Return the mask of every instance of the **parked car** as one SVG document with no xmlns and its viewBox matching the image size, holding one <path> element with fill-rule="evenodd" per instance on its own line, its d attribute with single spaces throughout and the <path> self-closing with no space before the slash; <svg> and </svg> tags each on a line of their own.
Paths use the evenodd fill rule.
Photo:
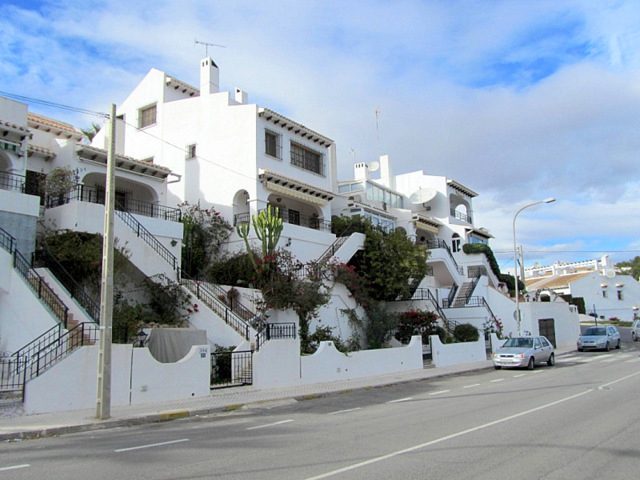
<svg viewBox="0 0 640 480">
<path fill-rule="evenodd" d="M 621 346 L 620 334 L 618 330 L 615 326 L 608 325 L 604 326 L 590 326 L 580 335 L 577 341 L 577 351 L 592 350 L 602 350 L 609 351 L 613 346 L 618 350 Z"/>
<path fill-rule="evenodd" d="M 529 369 L 534 369 L 536 363 L 542 363 L 546 362 L 549 366 L 555 365 L 555 355 L 553 346 L 545 336 L 536 336 L 534 337 L 516 337 L 510 338 L 498 349 L 492 355 L 493 362 L 495 370 L 504 367 L 525 367 Z"/>
<path fill-rule="evenodd" d="M 632 339 L 634 342 L 639 340 L 640 338 L 640 320 L 634 320 L 632 324 L 631 331 L 631 335 Z"/>
</svg>

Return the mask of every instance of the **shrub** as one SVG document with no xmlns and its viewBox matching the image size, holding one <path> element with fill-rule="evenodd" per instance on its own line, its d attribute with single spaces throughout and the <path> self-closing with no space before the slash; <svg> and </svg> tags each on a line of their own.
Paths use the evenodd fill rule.
<svg viewBox="0 0 640 480">
<path fill-rule="evenodd" d="M 467 324 L 459 324 L 455 327 L 453 332 L 453 336 L 456 342 L 471 342 L 479 340 L 479 333 L 478 329 L 474 326 L 470 324 L 466 323 Z"/>
</svg>

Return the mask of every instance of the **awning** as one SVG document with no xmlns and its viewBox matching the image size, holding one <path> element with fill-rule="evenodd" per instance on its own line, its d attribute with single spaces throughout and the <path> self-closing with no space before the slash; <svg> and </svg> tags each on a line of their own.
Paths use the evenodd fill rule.
<svg viewBox="0 0 640 480">
<path fill-rule="evenodd" d="M 268 189 L 282 194 L 290 197 L 299 199 L 307 202 L 316 204 L 322 206 L 326 205 L 329 202 L 325 199 L 311 195 L 295 189 L 295 188 L 286 187 L 272 182 L 267 182 L 263 185 Z"/>
<path fill-rule="evenodd" d="M 259 174 L 259 178 L 267 189 L 290 197 L 295 198 L 311 203 L 323 206 L 329 203 L 334 197 L 334 193 L 298 181 L 269 171 L 263 171 Z"/>
<path fill-rule="evenodd" d="M 419 215 L 414 215 L 413 218 L 414 225 L 417 230 L 421 230 L 429 232 L 434 234 L 438 234 L 441 223 L 433 219 Z"/>
</svg>

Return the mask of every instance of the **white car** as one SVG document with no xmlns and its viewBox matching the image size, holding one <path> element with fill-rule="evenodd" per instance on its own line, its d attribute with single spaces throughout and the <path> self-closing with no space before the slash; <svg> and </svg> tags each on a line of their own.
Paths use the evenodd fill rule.
<svg viewBox="0 0 640 480">
<path fill-rule="evenodd" d="M 640 320 L 634 320 L 632 324 L 631 331 L 631 335 L 632 339 L 634 342 L 639 340 L 640 338 Z"/>
<path fill-rule="evenodd" d="M 549 366 L 555 365 L 555 355 L 553 346 L 545 336 L 537 336 L 535 337 L 517 337 L 509 338 L 492 356 L 495 369 L 500 369 L 504 367 L 525 367 L 529 369 L 534 369 L 536 363 L 542 363 L 546 362 Z"/>
</svg>

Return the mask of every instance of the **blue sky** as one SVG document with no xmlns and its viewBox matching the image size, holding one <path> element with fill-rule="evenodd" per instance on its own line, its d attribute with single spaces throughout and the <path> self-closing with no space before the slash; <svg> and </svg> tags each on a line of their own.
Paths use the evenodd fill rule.
<svg viewBox="0 0 640 480">
<path fill-rule="evenodd" d="M 523 244 L 526 264 L 593 259 L 609 252 L 616 262 L 640 255 L 639 223 L 640 81 L 640 2 L 630 0 L 486 0 L 314 1 L 190 0 L 153 2 L 105 0 L 80 0 L 2 1 L 0 23 L 0 91 L 103 112 L 113 103 L 122 102 L 149 69 L 157 68 L 196 86 L 198 82 L 198 65 L 206 50 L 194 39 L 222 45 L 208 50 L 221 69 L 221 87 L 230 90 L 237 86 L 248 92 L 250 100 L 288 116 L 337 141 L 340 178 L 350 178 L 354 162 L 372 162 L 378 154 L 390 154 L 395 174 L 418 170 L 454 178 L 480 194 L 474 201 L 475 226 L 488 228 L 495 237 L 491 244 L 503 270 L 512 267 L 512 217 L 521 205 L 552 196 L 559 201 L 526 209 L 517 219 L 518 244 Z M 97 118 L 33 105 L 31 110 L 85 127 Z"/>
</svg>

